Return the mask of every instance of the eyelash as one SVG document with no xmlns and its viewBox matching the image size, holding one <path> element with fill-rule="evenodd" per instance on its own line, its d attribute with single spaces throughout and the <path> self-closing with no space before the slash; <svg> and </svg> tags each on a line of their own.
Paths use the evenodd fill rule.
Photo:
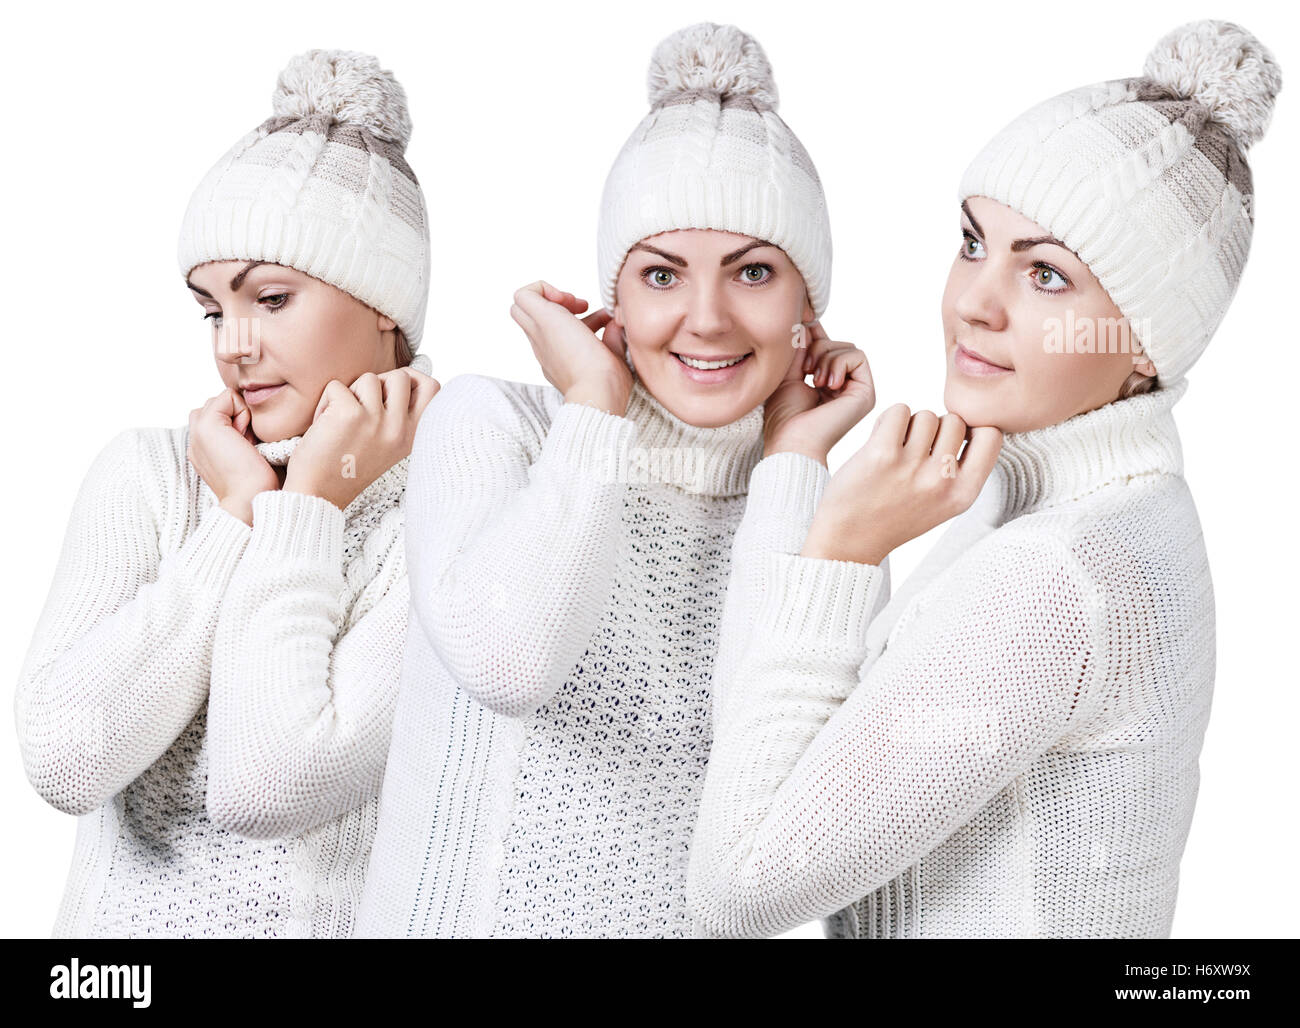
<svg viewBox="0 0 1300 1028">
<path fill-rule="evenodd" d="M 1045 262 L 1038 261 L 1031 265 L 1035 271 L 1044 270 L 1050 271 L 1059 277 L 1064 284 L 1062 288 L 1050 289 L 1044 288 L 1039 285 L 1036 280 L 1036 276 L 1031 277 L 1031 285 L 1038 292 L 1051 295 L 1058 294 L 1069 288 L 1071 284 L 1068 278 L 1056 268 Z"/>
<path fill-rule="evenodd" d="M 974 242 L 982 247 L 982 244 L 972 233 L 967 230 L 963 229 L 962 234 L 963 239 L 961 247 L 959 249 L 959 255 L 963 260 L 970 261 L 975 261 L 977 258 L 972 257 L 967 254 L 966 249 L 967 242 Z"/>
<path fill-rule="evenodd" d="M 273 314 L 278 312 L 287 306 L 289 295 L 287 292 L 282 294 L 273 294 L 259 299 L 259 303 L 269 300 L 279 299 L 283 301 L 273 306 L 268 306 L 267 310 Z M 219 322 L 222 318 L 221 312 L 209 312 L 203 315 L 203 320 L 213 319 Z"/>
<path fill-rule="evenodd" d="M 1049 289 L 1041 287 L 1031 276 L 1030 282 L 1032 287 L 1039 293 L 1050 295 L 1062 293 L 1072 285 L 1069 278 L 1057 268 L 1043 261 L 1037 261 L 1031 266 L 1034 271 L 1047 270 L 1058 276 L 1064 284 L 1063 288 Z M 966 251 L 966 241 L 972 241 L 982 246 L 981 242 L 968 230 L 962 229 L 963 244 L 959 250 L 959 257 L 964 260 L 973 262 L 978 259 L 968 255 Z"/>
<path fill-rule="evenodd" d="M 740 269 L 740 273 L 755 267 L 760 268 L 768 273 L 762 281 L 745 283 L 752 288 L 758 288 L 768 285 L 775 277 L 775 269 L 770 265 L 763 263 L 750 263 Z M 644 269 L 641 273 L 641 278 L 650 288 L 661 291 L 671 288 L 671 285 L 656 285 L 649 281 L 649 276 L 655 272 L 666 271 L 676 276 L 676 272 L 672 269 L 664 266 L 652 266 Z"/>
</svg>

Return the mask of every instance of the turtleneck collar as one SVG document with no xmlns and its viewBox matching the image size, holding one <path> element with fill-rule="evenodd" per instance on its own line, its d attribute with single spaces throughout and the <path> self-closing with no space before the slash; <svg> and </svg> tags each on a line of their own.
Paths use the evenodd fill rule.
<svg viewBox="0 0 1300 1028">
<path fill-rule="evenodd" d="M 386 471 L 373 482 L 344 509 L 345 517 L 350 517 L 355 513 L 377 502 L 399 496 L 404 491 L 410 459 L 408 455 Z M 255 443 L 255 447 L 267 462 L 274 466 L 285 466 L 304 436 L 300 434 L 285 439 Z M 409 367 L 425 374 L 430 374 L 432 366 L 427 354 L 416 353 Z"/>
<path fill-rule="evenodd" d="M 1183 473 L 1181 445 L 1171 409 L 1184 393 L 1189 380 L 1185 379 L 1144 394 L 1113 402 L 1047 427 L 1006 435 L 989 485 L 997 493 L 992 499 L 994 511 L 1001 509 L 999 524 L 1037 509 L 1058 505 L 1083 497 L 1109 484 L 1127 482 L 1141 476 Z"/>
<path fill-rule="evenodd" d="M 720 497 L 742 495 L 747 492 L 751 472 L 762 457 L 764 409 L 762 403 L 732 423 L 710 428 L 692 425 L 676 416 L 653 396 L 634 372 L 633 387 L 625 416 L 637 425 L 636 439 L 629 451 L 629 458 L 639 481 L 666 482 L 687 492 Z"/>
</svg>

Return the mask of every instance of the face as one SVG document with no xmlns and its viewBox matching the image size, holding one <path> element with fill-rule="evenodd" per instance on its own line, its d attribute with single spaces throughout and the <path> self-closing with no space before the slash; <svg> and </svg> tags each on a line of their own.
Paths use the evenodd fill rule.
<svg viewBox="0 0 1300 1028">
<path fill-rule="evenodd" d="M 193 297 L 204 310 L 204 320 L 212 325 L 212 344 L 222 383 L 241 392 L 252 413 L 252 431 L 262 441 L 282 440 L 306 432 L 327 383 L 335 378 L 349 385 L 366 372 L 381 373 L 395 368 L 395 323 L 345 292 L 298 271 L 273 263 L 238 260 L 208 262 L 192 269 L 187 281 Z"/>
<path fill-rule="evenodd" d="M 613 320 L 622 327 L 631 361 L 648 391 L 677 417 L 699 427 L 716 427 L 733 422 L 763 403 L 782 381 L 793 361 L 807 352 L 792 345 L 794 324 L 815 317 L 802 277 L 781 248 L 753 237 L 714 230 L 690 229 L 660 233 L 642 240 L 628 253 L 617 281 Z"/>
<path fill-rule="evenodd" d="M 945 407 L 971 425 L 997 427 L 1009 433 L 1052 425 L 1115 400 L 1124 382 L 1135 371 L 1154 375 L 1155 370 L 1145 358 L 1133 359 L 1139 347 L 1129 324 L 1082 260 L 1043 228 L 1004 205 L 985 197 L 970 197 L 961 211 L 962 244 L 951 269 L 941 305 L 947 361 Z"/>
</svg>

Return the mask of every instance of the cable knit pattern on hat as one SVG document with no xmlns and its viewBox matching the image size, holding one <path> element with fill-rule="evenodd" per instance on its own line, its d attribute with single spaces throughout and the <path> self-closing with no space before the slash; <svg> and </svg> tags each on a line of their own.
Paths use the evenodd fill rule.
<svg viewBox="0 0 1300 1028">
<path fill-rule="evenodd" d="M 186 457 L 189 428 L 147 428 L 121 432 L 97 456 L 77 496 L 55 575 L 20 676 L 14 709 L 24 767 L 34 787 L 51 805 L 80 817 L 70 873 L 55 927 L 56 937 L 348 935 L 375 819 L 375 802 L 395 697 L 397 659 L 407 615 L 400 504 L 409 457 L 376 480 L 343 512 L 320 498 L 269 490 L 255 497 L 253 528 L 222 509 Z M 285 464 L 300 437 L 256 445 L 271 463 Z M 217 792 L 217 823 L 209 817 L 210 788 Z"/>
<path fill-rule="evenodd" d="M 356 934 L 366 936 L 682 936 L 690 930 L 683 894 L 687 852 L 710 742 L 710 682 L 734 528 L 741 518 L 750 474 L 762 452 L 762 406 L 722 428 L 697 428 L 673 416 L 636 379 L 626 417 L 568 402 L 553 388 L 469 375 L 448 382 L 419 426 L 408 489 L 408 560 L 413 604 L 381 814 Z M 806 529 L 813 508 L 792 505 L 781 513 Z"/>
<path fill-rule="evenodd" d="M 778 99 L 767 58 L 757 41 L 735 27 L 704 22 L 683 29 L 659 43 L 646 76 L 651 110 L 626 141 L 608 175 L 602 195 L 598 233 L 598 271 L 604 306 L 613 309 L 618 276 L 630 247 L 648 236 L 677 229 L 711 229 L 753 236 L 782 248 L 803 277 L 815 315 L 821 318 L 829 299 L 832 251 L 830 225 L 820 179 L 807 152 L 776 111 Z"/>
<path fill-rule="evenodd" d="M 192 195 L 183 219 L 178 246 L 178 266 L 185 277 L 199 263 L 224 260 L 263 260 L 291 267 L 333 285 L 396 321 L 413 352 L 420 346 L 427 307 L 431 264 L 430 235 L 423 192 L 404 155 L 411 128 L 405 93 L 391 73 L 380 68 L 376 57 L 356 51 L 315 49 L 296 56 L 278 76 L 272 115 L 236 142 L 208 172 Z"/>
<path fill-rule="evenodd" d="M 687 893 L 699 935 L 769 936 L 821 917 L 832 937 L 1042 936 L 1163 937 L 1171 930 L 1179 870 L 1199 784 L 1198 757 L 1211 705 L 1215 655 L 1212 586 L 1200 525 L 1186 482 L 1171 408 L 1187 387 L 1185 382 L 1113 403 L 1056 425 L 1006 436 L 994 473 L 977 500 L 878 615 L 885 577 L 872 565 L 799 556 L 802 543 L 773 544 L 771 526 L 784 518 L 776 490 L 754 490 L 733 547 L 732 566 L 760 568 L 727 600 L 760 609 L 750 632 L 722 643 L 744 654 L 738 668 L 717 674 L 713 750 L 691 854 Z"/>
<path fill-rule="evenodd" d="M 1162 39 L 1147 58 L 1144 76 L 1109 81 L 1072 90 L 1035 105 L 1000 131 L 971 162 L 960 182 L 959 200 L 982 195 L 1007 205 L 1050 231 L 1084 261 L 1132 327 L 1135 336 L 1165 384 L 1179 380 L 1205 349 L 1234 295 L 1248 254 L 1254 219 L 1254 190 L 1245 151 L 1265 132 L 1281 82 L 1280 70 L 1270 52 L 1245 30 L 1231 23 L 1207 20 L 1182 26 Z"/>
</svg>

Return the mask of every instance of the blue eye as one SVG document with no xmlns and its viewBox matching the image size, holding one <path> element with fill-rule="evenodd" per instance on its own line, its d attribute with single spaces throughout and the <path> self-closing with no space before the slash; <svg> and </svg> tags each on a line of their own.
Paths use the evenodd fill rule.
<svg viewBox="0 0 1300 1028">
<path fill-rule="evenodd" d="M 1036 262 L 1031 269 L 1031 282 L 1036 290 L 1047 293 L 1055 293 L 1063 291 L 1070 287 L 1070 282 L 1063 274 L 1050 265 L 1042 262 Z"/>
<path fill-rule="evenodd" d="M 963 230 L 963 242 L 959 255 L 962 259 L 969 260 L 976 260 L 985 256 L 983 245 L 971 232 Z"/>
</svg>

